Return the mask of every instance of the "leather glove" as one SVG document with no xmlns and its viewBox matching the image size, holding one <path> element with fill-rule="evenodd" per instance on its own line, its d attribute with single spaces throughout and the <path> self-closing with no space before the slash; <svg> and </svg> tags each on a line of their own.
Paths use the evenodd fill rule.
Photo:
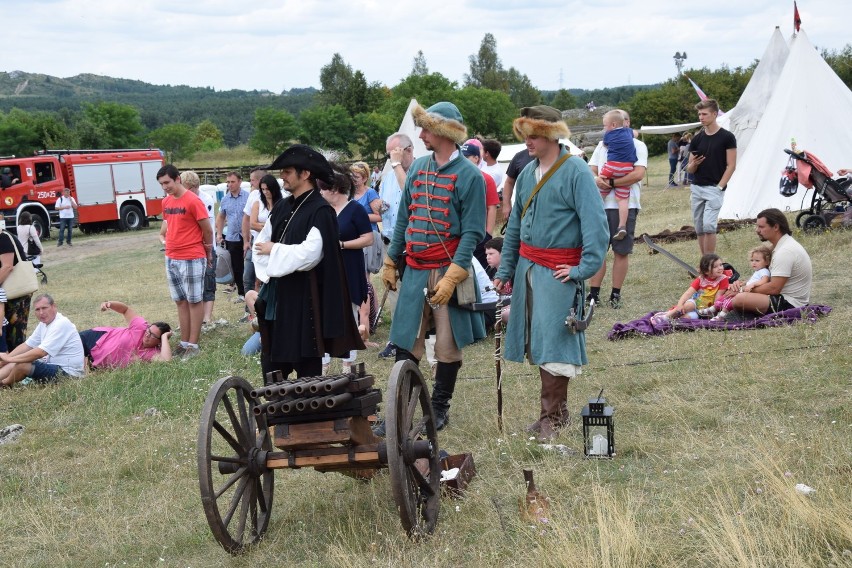
<svg viewBox="0 0 852 568">
<path fill-rule="evenodd" d="M 397 289 L 397 282 L 398 280 L 396 264 L 387 255 L 384 260 L 381 276 L 382 281 L 387 289 L 394 291 Z"/>
<path fill-rule="evenodd" d="M 449 301 L 457 285 L 469 277 L 468 271 L 455 264 L 451 263 L 448 268 L 446 274 L 438 281 L 434 293 L 430 299 L 431 304 L 446 305 Z"/>
</svg>

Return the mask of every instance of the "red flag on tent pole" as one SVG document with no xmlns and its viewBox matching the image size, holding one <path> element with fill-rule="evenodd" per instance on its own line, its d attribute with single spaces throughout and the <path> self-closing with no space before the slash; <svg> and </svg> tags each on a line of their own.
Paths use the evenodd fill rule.
<svg viewBox="0 0 852 568">
<path fill-rule="evenodd" d="M 802 24 L 801 19 L 799 14 L 795 0 L 794 1 L 794 17 L 793 21 L 794 25 L 794 31 L 798 33 L 800 30 L 801 22 Z"/>
</svg>

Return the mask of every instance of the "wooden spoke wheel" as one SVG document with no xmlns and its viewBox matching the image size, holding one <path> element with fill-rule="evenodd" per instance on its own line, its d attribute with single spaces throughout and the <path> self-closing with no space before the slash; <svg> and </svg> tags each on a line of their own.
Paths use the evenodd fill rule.
<svg viewBox="0 0 852 568">
<path fill-rule="evenodd" d="M 252 386 L 244 378 L 231 376 L 221 379 L 211 387 L 202 410 L 197 442 L 199 482 L 203 508 L 214 537 L 229 552 L 236 554 L 262 537 L 268 526 L 273 499 L 274 471 L 266 468 L 266 457 L 272 446 L 265 418 L 254 416 L 253 409 L 254 401 L 250 397 Z"/>
<path fill-rule="evenodd" d="M 437 432 L 428 387 L 416 365 L 411 361 L 398 361 L 391 371 L 388 389 L 389 399 L 386 410 L 386 446 L 393 496 L 398 508 L 402 524 L 410 537 L 416 538 L 433 532 L 437 521 L 440 503 L 440 478 L 441 468 L 438 456 Z"/>
</svg>

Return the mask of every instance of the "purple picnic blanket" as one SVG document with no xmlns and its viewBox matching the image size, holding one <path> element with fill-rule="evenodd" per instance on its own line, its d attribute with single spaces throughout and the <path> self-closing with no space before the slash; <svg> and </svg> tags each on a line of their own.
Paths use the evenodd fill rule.
<svg viewBox="0 0 852 568">
<path fill-rule="evenodd" d="M 825 305 L 808 305 L 748 319 L 742 319 L 735 321 L 711 321 L 707 319 L 681 319 L 670 322 L 652 323 L 651 318 L 656 312 L 650 312 L 641 318 L 625 323 L 616 322 L 608 335 L 609 340 L 623 339 L 632 335 L 646 336 L 653 335 L 662 335 L 676 331 L 689 331 L 701 329 L 726 330 L 752 329 L 788 325 L 803 321 L 814 323 L 818 316 L 828 315 L 832 308 Z"/>
</svg>

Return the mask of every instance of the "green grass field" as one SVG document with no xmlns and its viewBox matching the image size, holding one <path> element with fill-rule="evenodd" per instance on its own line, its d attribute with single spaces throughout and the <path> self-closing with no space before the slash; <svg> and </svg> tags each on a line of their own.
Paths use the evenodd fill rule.
<svg viewBox="0 0 852 568">
<path fill-rule="evenodd" d="M 538 411 L 537 369 L 513 362 L 505 366 L 505 433 L 498 433 L 495 418 L 493 338 L 467 348 L 448 428 L 439 435 L 440 445 L 451 453 L 472 452 L 478 472 L 463 500 L 443 499 L 436 534 L 422 542 L 410 542 L 401 528 L 386 472 L 368 483 L 311 470 L 277 471 L 272 519 L 264 541 L 238 558 L 231 557 L 213 540 L 200 503 L 195 445 L 200 410 L 209 387 L 220 377 L 237 374 L 261 384 L 258 361 L 238 354 L 249 328 L 234 324 L 202 336 L 203 355 L 187 362 L 140 365 L 47 387 L 20 387 L 0 393 L 0 427 L 18 422 L 27 428 L 20 440 L 0 447 L 0 564 L 11 566 L 368 566 L 728 566 L 771 567 L 852 566 L 852 398 L 849 287 L 852 231 L 795 235 L 811 253 L 816 277 L 812 302 L 831 305 L 835 311 L 815 324 L 753 331 L 684 333 L 611 342 L 605 336 L 613 325 L 671 305 L 689 284 L 689 277 L 669 261 L 637 244 L 619 311 L 602 306 L 587 336 L 590 364 L 568 390 L 573 414 L 602 388 L 616 411 L 617 458 L 598 462 L 543 449 L 522 432 Z M 59 309 L 82 329 L 98 325 L 121 325 L 121 316 L 96 311 L 102 300 L 127 301 L 151 320 L 176 321 L 175 307 L 169 299 L 155 227 L 135 234 L 131 250 L 95 246 L 104 236 L 80 237 L 72 250 L 48 250 L 44 262 Z M 687 189 L 664 189 L 667 162 L 653 160 L 637 232 L 653 233 L 691 223 Z M 538 485 L 551 498 L 549 522 L 530 527 L 518 514 L 518 498 L 524 494 L 522 468 L 533 468 Z M 719 253 L 747 275 L 746 252 L 758 242 L 752 228 L 719 235 Z M 364 351 L 360 357 L 384 387 L 392 364 Z M 581 427 L 577 418 L 557 442 L 581 453 Z M 243 310 L 221 293 L 215 315 L 235 322 Z M 669 246 L 680 257 L 697 264 L 697 245 L 693 240 Z M 373 340 L 383 345 L 389 331 L 389 315 Z M 798 482 L 817 489 L 809 498 L 794 491 Z"/>
</svg>

